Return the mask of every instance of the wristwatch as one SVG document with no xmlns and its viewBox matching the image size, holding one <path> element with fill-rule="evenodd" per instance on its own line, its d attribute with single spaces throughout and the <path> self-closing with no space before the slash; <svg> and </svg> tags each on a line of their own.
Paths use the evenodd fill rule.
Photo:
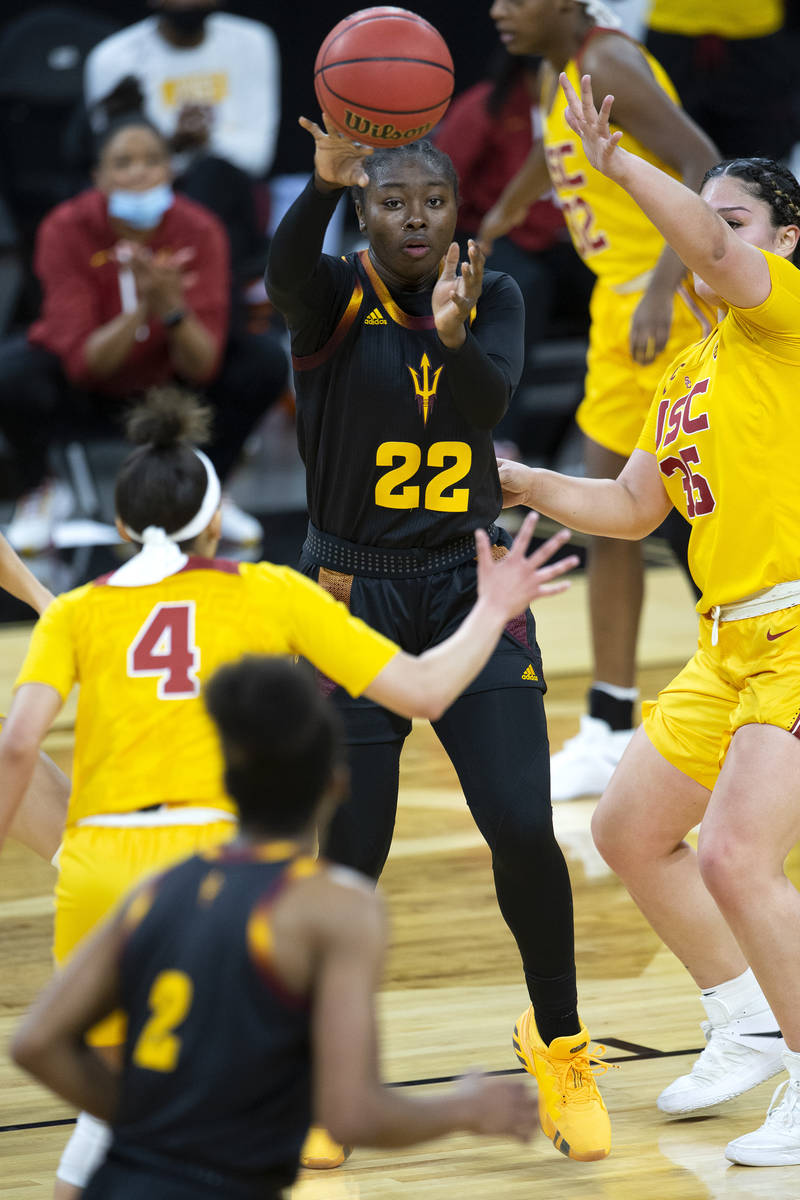
<svg viewBox="0 0 800 1200">
<path fill-rule="evenodd" d="M 186 310 L 182 309 L 174 309 L 165 314 L 160 320 L 165 329 L 172 329 L 179 325 L 187 315 Z"/>
</svg>

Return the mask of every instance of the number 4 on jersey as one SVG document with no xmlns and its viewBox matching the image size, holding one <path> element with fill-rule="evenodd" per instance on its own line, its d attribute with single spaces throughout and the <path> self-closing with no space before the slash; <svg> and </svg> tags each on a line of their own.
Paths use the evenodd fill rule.
<svg viewBox="0 0 800 1200">
<path fill-rule="evenodd" d="M 160 699 L 182 699 L 199 696 L 200 684 L 196 674 L 200 663 L 200 652 L 195 643 L 195 603 L 188 601 L 179 603 L 159 603 L 151 611 L 128 650 L 127 672 L 129 676 L 158 676 L 157 694 Z"/>
</svg>

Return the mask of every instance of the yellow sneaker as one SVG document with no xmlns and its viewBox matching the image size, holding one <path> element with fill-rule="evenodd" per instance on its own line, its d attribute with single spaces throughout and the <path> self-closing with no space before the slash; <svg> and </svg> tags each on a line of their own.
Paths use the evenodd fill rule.
<svg viewBox="0 0 800 1200">
<path fill-rule="evenodd" d="M 611 1133 L 609 1116 L 597 1086 L 592 1069 L 592 1062 L 598 1060 L 589 1054 L 590 1037 L 582 1024 L 579 1034 L 555 1039 L 547 1046 L 538 1034 L 532 1006 L 520 1017 L 514 1029 L 513 1046 L 519 1060 L 538 1083 L 539 1116 L 542 1129 L 561 1153 L 577 1161 L 592 1161 L 605 1158 L 610 1153 Z"/>
<path fill-rule="evenodd" d="M 323 1127 L 311 1125 L 301 1152 L 300 1162 L 302 1167 L 319 1170 L 326 1170 L 335 1168 L 342 1165 L 351 1152 L 350 1147 L 346 1147 L 334 1141 Z"/>
</svg>

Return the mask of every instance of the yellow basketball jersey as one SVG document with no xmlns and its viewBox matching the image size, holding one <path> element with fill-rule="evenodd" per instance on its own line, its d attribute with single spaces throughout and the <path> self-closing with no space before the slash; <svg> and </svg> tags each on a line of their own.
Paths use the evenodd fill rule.
<svg viewBox="0 0 800 1200">
<path fill-rule="evenodd" d="M 90 815 L 131 811 L 159 803 L 211 805 L 229 810 L 233 807 L 222 788 L 222 761 L 215 731 L 202 703 L 201 688 L 218 666 L 249 653 L 303 655 L 355 696 L 365 689 L 397 652 L 397 646 L 353 616 L 313 582 L 286 567 L 191 558 L 182 570 L 153 585 L 137 587 L 110 586 L 106 577 L 57 597 L 38 621 L 15 688 L 30 681 L 50 685 L 65 699 L 74 683 L 80 684 L 76 721 L 73 781 L 67 824 Z"/>
<path fill-rule="evenodd" d="M 765 252 L 772 283 L 771 295 L 759 307 L 732 309 L 702 342 L 683 351 L 667 370 L 655 395 L 637 447 L 656 454 L 664 485 L 675 507 L 690 520 L 689 566 L 702 594 L 696 609 L 703 614 L 716 605 L 735 602 L 765 588 L 800 578 L 800 421 L 796 418 L 800 385 L 800 270 L 784 258 Z"/>
<path fill-rule="evenodd" d="M 570 129 L 565 119 L 566 103 L 563 93 L 549 70 L 543 80 L 542 95 L 545 105 L 550 96 L 555 96 L 549 111 L 542 110 L 543 139 L 549 172 L 575 248 L 590 269 L 611 288 L 638 283 L 641 291 L 647 284 L 646 274 L 654 268 L 664 245 L 662 237 L 627 192 L 592 167 L 584 153 L 580 138 Z M 625 131 L 622 143 L 623 147 L 676 178 L 676 173 Z M 666 73 L 644 48 L 638 47 L 647 61 L 657 83 L 676 104 L 678 97 Z M 581 51 L 564 69 L 575 90 L 580 93 Z M 595 28 L 584 43 L 582 51 L 592 36 L 601 32 L 605 37 L 616 32 Z"/>
<path fill-rule="evenodd" d="M 712 34 L 730 39 L 761 37 L 774 33 L 782 27 L 784 16 L 784 0 L 705 0 L 701 3 L 696 0 L 653 0 L 648 24 L 653 30 L 690 36 Z"/>
</svg>

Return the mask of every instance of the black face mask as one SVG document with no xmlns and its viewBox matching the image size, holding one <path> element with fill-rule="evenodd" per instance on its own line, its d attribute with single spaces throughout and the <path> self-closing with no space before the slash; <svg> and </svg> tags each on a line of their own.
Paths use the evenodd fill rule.
<svg viewBox="0 0 800 1200">
<path fill-rule="evenodd" d="M 201 33 L 210 10 L 207 6 L 198 5 L 191 7 L 184 7 L 162 11 L 162 19 L 172 27 L 177 35 L 183 38 L 197 35 Z"/>
</svg>

